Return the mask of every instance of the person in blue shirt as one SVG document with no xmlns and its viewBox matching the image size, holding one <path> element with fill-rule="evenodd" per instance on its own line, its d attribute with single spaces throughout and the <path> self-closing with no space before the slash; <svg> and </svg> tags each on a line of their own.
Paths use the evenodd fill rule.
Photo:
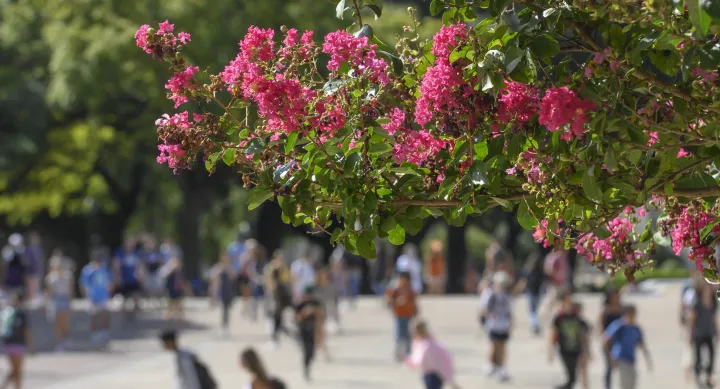
<svg viewBox="0 0 720 389">
<path fill-rule="evenodd" d="M 91 331 L 91 341 L 94 343 L 100 343 L 107 344 L 110 339 L 109 329 L 110 323 L 110 314 L 107 306 L 111 296 L 112 283 L 110 274 L 104 262 L 104 253 L 99 250 L 95 250 L 91 255 L 91 261 L 82 269 L 79 282 L 84 296 L 90 301 Z"/>
<path fill-rule="evenodd" d="M 643 332 L 636 322 L 636 309 L 634 305 L 629 305 L 623 308 L 624 314 L 622 318 L 616 320 L 608 326 L 605 332 L 605 347 L 608 348 L 613 362 L 619 374 L 621 389 L 635 389 L 637 385 L 636 356 L 636 349 L 640 349 L 643 353 L 648 366 L 648 370 L 652 370 L 652 363 L 650 354 L 645 344 L 644 339 Z"/>
<path fill-rule="evenodd" d="M 142 262 L 139 248 L 134 239 L 127 239 L 122 249 L 116 251 L 113 261 L 113 272 L 114 280 L 117 286 L 118 286 L 114 293 L 119 294 L 123 297 L 123 304 L 127 320 L 133 320 L 139 308 L 139 301 L 142 290 L 141 286 Z M 130 308 L 128 302 L 133 302 Z"/>
</svg>

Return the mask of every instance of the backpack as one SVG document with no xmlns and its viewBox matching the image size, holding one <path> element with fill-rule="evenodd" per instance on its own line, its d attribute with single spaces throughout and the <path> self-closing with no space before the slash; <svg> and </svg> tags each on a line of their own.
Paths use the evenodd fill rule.
<svg viewBox="0 0 720 389">
<path fill-rule="evenodd" d="M 215 380 L 207 366 L 202 362 L 201 362 L 197 356 L 193 354 L 192 356 L 193 364 L 199 383 L 200 389 L 217 389 L 217 384 Z"/>
</svg>

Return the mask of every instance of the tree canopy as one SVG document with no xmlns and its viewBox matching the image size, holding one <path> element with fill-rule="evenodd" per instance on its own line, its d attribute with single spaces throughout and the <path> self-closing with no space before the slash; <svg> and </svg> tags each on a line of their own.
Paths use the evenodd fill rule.
<svg viewBox="0 0 720 389">
<path fill-rule="evenodd" d="M 200 158 L 211 173 L 219 162 L 235 167 L 249 191 L 249 208 L 277 198 L 287 223 L 310 224 L 366 258 L 375 256 L 374 238 L 385 237 L 396 244 L 420 230 L 424 217 L 445 217 L 451 225 L 462 225 L 468 217 L 496 207 L 517 211 L 519 222 L 545 244 L 575 248 L 595 264 L 630 275 L 648 262 L 656 244 L 671 244 L 676 253 L 686 248 L 709 280 L 718 280 L 713 248 L 720 229 L 717 209 L 720 138 L 718 72 L 720 61 L 720 2 L 708 0 L 582 1 L 432 0 L 429 12 L 442 15 L 443 24 L 430 41 L 419 38 L 416 12 L 410 8 L 404 35 L 392 47 L 373 35 L 372 17 L 382 17 L 382 0 L 340 0 L 327 10 L 352 25 L 323 37 L 284 26 L 278 31 L 251 26 L 241 43 L 239 53 L 218 73 L 188 59 L 184 52 L 203 43 L 169 22 L 142 26 L 135 35 L 137 47 L 170 65 L 172 76 L 165 86 L 178 111 L 158 118 L 159 160 L 174 169 L 190 168 Z M 658 222 L 635 227 L 647 209 L 663 213 Z"/>
</svg>

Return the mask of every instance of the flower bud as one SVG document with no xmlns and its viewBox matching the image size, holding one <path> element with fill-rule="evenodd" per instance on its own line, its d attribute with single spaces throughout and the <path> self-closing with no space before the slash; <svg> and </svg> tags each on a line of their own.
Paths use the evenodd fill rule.
<svg viewBox="0 0 720 389">
<path fill-rule="evenodd" d="M 288 29 L 288 27 L 284 25 L 283 24 L 280 28 L 280 31 L 283 33 L 287 33 Z"/>
<path fill-rule="evenodd" d="M 407 10 L 408 13 L 412 15 L 414 15 L 416 11 L 415 8 L 411 7 L 408 7 Z"/>
</svg>

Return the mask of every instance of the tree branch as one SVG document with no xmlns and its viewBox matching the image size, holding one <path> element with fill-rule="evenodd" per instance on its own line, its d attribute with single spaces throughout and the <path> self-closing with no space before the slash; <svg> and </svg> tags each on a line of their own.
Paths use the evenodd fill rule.
<svg viewBox="0 0 720 389">
<path fill-rule="evenodd" d="M 424 206 L 430 208 L 446 208 L 464 205 L 466 202 L 458 200 L 426 200 L 404 199 L 386 202 L 382 202 L 380 205 L 388 207 Z M 514 193 L 503 196 L 492 196 L 504 200 L 511 201 L 518 200 L 529 196 L 529 193 L 523 192 L 519 193 Z M 324 206 L 334 208 L 342 207 L 344 204 L 339 201 L 319 201 L 314 203 L 319 206 Z M 499 205 L 496 201 L 494 204 L 489 204 L 487 209 L 493 208 Z"/>
<path fill-rule="evenodd" d="M 358 19 L 359 25 L 359 27 L 363 28 L 363 23 L 361 13 L 361 9 L 359 5 L 357 0 L 353 0 L 353 3 L 356 10 L 356 15 Z"/>
</svg>

